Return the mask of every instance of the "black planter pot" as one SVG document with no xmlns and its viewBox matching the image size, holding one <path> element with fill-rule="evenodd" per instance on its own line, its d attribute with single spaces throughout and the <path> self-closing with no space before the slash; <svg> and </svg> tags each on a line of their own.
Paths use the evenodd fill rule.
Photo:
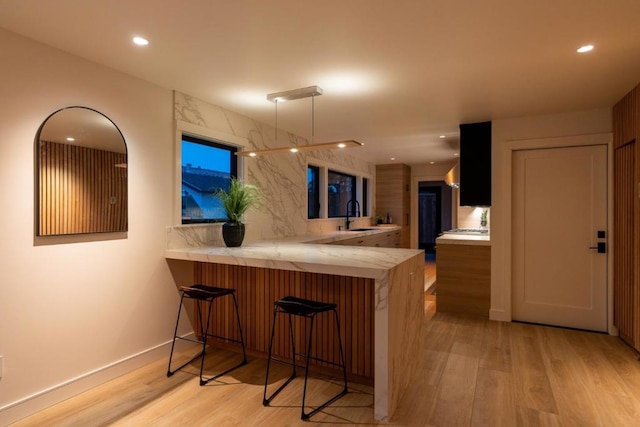
<svg viewBox="0 0 640 427">
<path fill-rule="evenodd" d="M 245 226 L 242 222 L 238 222 L 228 221 L 223 224 L 222 229 L 222 233 L 223 239 L 227 247 L 237 247 L 241 246 L 244 238 L 245 232 Z"/>
</svg>

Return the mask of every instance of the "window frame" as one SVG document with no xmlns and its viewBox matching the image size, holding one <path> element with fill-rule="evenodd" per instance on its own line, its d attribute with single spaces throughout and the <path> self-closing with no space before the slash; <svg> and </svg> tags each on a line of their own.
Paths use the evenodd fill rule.
<svg viewBox="0 0 640 427">
<path fill-rule="evenodd" d="M 372 199 L 374 181 L 374 177 L 365 173 L 359 173 L 347 172 L 338 165 L 318 160 L 310 160 L 307 164 L 307 172 L 310 167 L 319 169 L 319 184 L 320 210 L 318 219 L 309 217 L 308 198 L 307 199 L 307 220 L 309 221 L 346 218 L 346 216 L 336 216 L 330 217 L 328 214 L 328 177 L 329 171 L 348 176 L 355 177 L 355 190 L 354 192 L 356 200 L 360 203 L 361 213 L 361 217 L 370 217 L 373 210 Z M 363 179 L 367 184 L 367 188 L 363 188 Z M 305 178 L 308 183 L 308 171 Z M 366 195 L 363 191 L 366 190 Z"/>
<path fill-rule="evenodd" d="M 369 196 L 370 178 L 363 176 L 361 180 L 362 184 L 361 185 L 361 209 L 362 217 L 369 217 Z"/>
<path fill-rule="evenodd" d="M 321 169 L 319 166 L 308 164 L 307 167 L 307 219 L 317 219 L 321 218 L 321 206 L 322 208 L 321 199 L 321 175 L 320 177 Z M 314 188 L 312 191 L 309 187 L 309 175 L 310 171 L 315 177 L 315 181 Z M 316 202 L 317 207 L 317 211 L 315 215 L 312 215 L 311 210 L 312 205 L 311 200 L 312 194 Z"/>
<path fill-rule="evenodd" d="M 236 153 L 239 151 L 238 146 L 214 139 L 188 133 L 181 131 L 180 143 L 180 157 L 179 161 L 180 167 L 180 194 L 179 198 L 181 207 L 180 212 L 180 225 L 207 224 L 220 223 L 227 222 L 228 218 L 208 218 L 184 219 L 182 211 L 182 165 L 182 145 L 185 141 L 191 143 L 228 151 L 229 153 L 229 174 L 230 178 L 238 178 L 239 162 Z"/>
<path fill-rule="evenodd" d="M 358 191 L 358 184 L 357 186 L 358 179 L 357 175 L 350 174 L 333 169 L 327 168 L 327 183 L 326 187 L 327 195 L 327 218 L 346 218 L 348 215 L 346 208 L 348 201 L 353 200 L 353 199 L 357 200 Z M 329 175 L 333 174 L 348 178 L 351 180 L 351 196 L 343 206 L 338 206 L 340 214 L 336 215 L 331 213 L 331 209 L 332 205 L 331 200 L 328 189 L 330 184 Z M 345 210 L 346 213 L 342 214 L 342 208 L 346 209 Z"/>
</svg>

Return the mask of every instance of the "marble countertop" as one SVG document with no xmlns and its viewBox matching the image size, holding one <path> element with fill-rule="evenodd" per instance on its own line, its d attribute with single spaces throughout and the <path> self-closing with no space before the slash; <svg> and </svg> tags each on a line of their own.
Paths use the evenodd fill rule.
<svg viewBox="0 0 640 427">
<path fill-rule="evenodd" d="M 368 229 L 363 231 L 344 230 L 318 234 L 307 234 L 284 239 L 286 241 L 294 241 L 308 243 L 330 243 L 351 238 L 359 237 L 368 235 L 381 234 L 387 232 L 400 230 L 402 227 L 393 224 L 387 225 L 363 227 Z"/>
<path fill-rule="evenodd" d="M 436 239 L 436 245 L 440 244 L 469 245 L 490 246 L 491 244 L 490 235 L 486 235 L 455 233 L 457 234 L 449 233 L 445 233 Z"/>
<path fill-rule="evenodd" d="M 401 229 L 397 227 L 377 227 L 373 230 L 359 232 L 353 231 L 337 231 L 332 233 L 301 235 L 280 240 L 248 242 L 237 248 L 221 247 L 196 247 L 177 249 L 166 249 L 165 258 L 174 259 L 227 264 L 341 275 L 370 278 L 379 278 L 386 274 L 389 270 L 424 251 L 421 250 L 357 246 L 326 245 L 325 243 L 370 234 L 382 233 Z"/>
</svg>

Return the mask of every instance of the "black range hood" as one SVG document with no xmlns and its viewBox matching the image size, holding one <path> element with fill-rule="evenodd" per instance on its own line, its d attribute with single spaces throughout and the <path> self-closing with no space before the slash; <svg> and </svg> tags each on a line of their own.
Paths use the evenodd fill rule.
<svg viewBox="0 0 640 427">
<path fill-rule="evenodd" d="M 460 206 L 479 206 L 486 207 L 491 206 L 491 181 L 492 135 L 492 122 L 485 122 L 460 124 Z"/>
</svg>

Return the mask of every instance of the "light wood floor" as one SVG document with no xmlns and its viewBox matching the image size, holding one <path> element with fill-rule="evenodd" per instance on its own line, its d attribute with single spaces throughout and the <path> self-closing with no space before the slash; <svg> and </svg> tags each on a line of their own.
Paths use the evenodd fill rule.
<svg viewBox="0 0 640 427">
<path fill-rule="evenodd" d="M 425 341 L 422 367 L 389 425 L 431 426 L 640 426 L 640 365 L 635 354 L 615 337 L 578 331 L 515 323 L 504 323 L 475 318 L 435 313 L 436 297 L 430 295 L 425 298 Z M 20 426 L 256 426 L 339 425 L 375 425 L 372 414 L 373 398 L 371 387 L 350 384 L 350 393 L 305 423 L 298 419 L 302 379 L 296 380 L 268 407 L 261 406 L 265 361 L 251 358 L 250 363 L 218 381 L 199 387 L 195 364 L 169 378 L 165 376 L 167 360 L 161 360 L 32 416 L 14 425 Z M 310 384 L 309 404 L 318 403 L 341 388 L 335 383 L 314 378 Z M 222 367 L 234 361 L 235 355 L 220 351 L 207 360 Z M 275 370 L 277 377 L 283 379 L 289 370 L 284 366 Z"/>
</svg>

